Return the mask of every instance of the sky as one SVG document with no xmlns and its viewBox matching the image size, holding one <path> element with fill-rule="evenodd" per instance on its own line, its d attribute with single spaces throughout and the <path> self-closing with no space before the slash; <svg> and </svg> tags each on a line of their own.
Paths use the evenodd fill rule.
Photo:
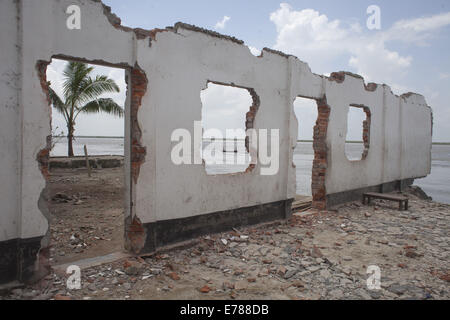
<svg viewBox="0 0 450 320">
<path fill-rule="evenodd" d="M 433 141 L 450 142 L 450 57 L 450 0 L 415 1 L 407 0 L 386 1 L 344 0 L 295 0 L 283 2 L 270 0 L 258 1 L 230 1 L 202 0 L 191 1 L 171 0 L 103 0 L 122 20 L 122 25 L 150 29 L 171 26 L 180 21 L 234 36 L 244 41 L 255 55 L 265 46 L 291 54 L 308 63 L 314 73 L 328 75 L 332 72 L 344 70 L 359 74 L 365 77 L 366 82 L 386 83 L 398 94 L 413 92 L 422 93 L 433 110 L 434 126 Z M 242 112 L 249 100 L 246 94 L 223 87 L 210 89 L 208 93 L 202 93 L 203 107 L 210 110 L 206 116 L 207 127 L 228 128 L 242 128 L 244 124 Z M 77 121 L 77 135 L 123 135 L 123 119 L 95 118 L 90 117 Z M 310 139 L 317 111 L 310 104 L 299 101 L 293 106 L 296 113 L 302 112 L 299 127 L 299 139 Z M 380 29 L 369 30 L 366 21 L 372 16 L 366 12 L 371 4 L 380 7 Z M 349 139 L 360 140 L 362 117 L 349 115 L 354 119 L 349 128 Z M 123 72 L 112 71 L 112 78 L 123 81 Z M 58 73 L 58 68 L 51 65 L 48 72 Z M 217 113 L 227 114 L 227 117 L 218 117 Z M 124 99 L 124 95 L 116 99 Z"/>
</svg>

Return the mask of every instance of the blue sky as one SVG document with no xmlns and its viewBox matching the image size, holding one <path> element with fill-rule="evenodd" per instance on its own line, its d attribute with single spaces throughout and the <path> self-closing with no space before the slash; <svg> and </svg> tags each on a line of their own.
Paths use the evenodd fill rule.
<svg viewBox="0 0 450 320">
<path fill-rule="evenodd" d="M 243 1 L 231 0 L 227 1 L 203 0 L 191 1 L 159 0 L 104 0 L 121 19 L 123 25 L 148 29 L 163 28 L 181 21 L 234 36 L 242 40 L 255 51 L 264 47 L 274 48 L 295 55 L 309 64 L 313 72 L 320 74 L 328 74 L 334 71 L 345 70 L 361 74 L 369 81 L 389 84 L 396 94 L 411 91 L 423 94 L 434 113 L 434 141 L 450 141 L 450 61 L 449 57 L 450 45 L 450 0 L 413 1 L 409 0 L 383 1 L 345 0 L 341 1 L 329 0 L 294 0 L 285 2 L 268 0 L 264 1 Z M 370 30 L 365 26 L 368 15 L 366 11 L 369 5 L 378 5 L 381 10 L 381 30 Z M 308 126 L 314 122 L 314 114 L 311 110 L 305 117 L 304 124 Z"/>
</svg>

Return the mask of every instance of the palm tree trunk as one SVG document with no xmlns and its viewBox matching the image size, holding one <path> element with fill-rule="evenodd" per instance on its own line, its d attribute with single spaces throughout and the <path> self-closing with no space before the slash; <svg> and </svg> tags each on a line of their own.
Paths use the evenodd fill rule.
<svg viewBox="0 0 450 320">
<path fill-rule="evenodd" d="M 68 139 L 68 157 L 72 157 L 74 156 L 73 147 L 73 135 L 74 131 L 72 127 L 70 125 L 68 128 L 68 132 L 69 132 L 67 137 Z"/>
<path fill-rule="evenodd" d="M 74 156 L 73 149 L 73 135 L 68 135 L 68 157 L 72 157 Z"/>
</svg>

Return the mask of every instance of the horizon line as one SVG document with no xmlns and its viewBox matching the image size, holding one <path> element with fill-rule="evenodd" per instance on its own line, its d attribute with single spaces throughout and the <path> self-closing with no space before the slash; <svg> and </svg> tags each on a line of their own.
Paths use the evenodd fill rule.
<svg viewBox="0 0 450 320">
<path fill-rule="evenodd" d="M 74 138 L 90 138 L 109 139 L 124 139 L 124 136 L 74 136 Z M 450 142 L 446 142 L 436 141 L 437 142 L 432 142 L 433 145 L 450 145 Z M 302 139 L 296 141 L 299 142 L 307 142 L 312 143 L 313 141 L 314 140 Z M 350 141 L 346 141 L 346 143 L 363 143 L 363 141 L 349 140 Z M 68 138 L 65 136 L 52 136 L 52 138 Z M 204 138 L 204 140 L 213 140 L 210 138 Z M 237 141 L 246 140 L 244 139 L 238 138 Z M 223 140 L 227 140 L 227 139 L 223 139 Z M 231 139 L 229 139 L 229 140 L 233 140 Z"/>
</svg>

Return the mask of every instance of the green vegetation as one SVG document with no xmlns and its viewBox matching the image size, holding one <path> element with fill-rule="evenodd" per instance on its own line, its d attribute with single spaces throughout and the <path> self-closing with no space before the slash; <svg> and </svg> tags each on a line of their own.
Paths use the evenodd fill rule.
<svg viewBox="0 0 450 320">
<path fill-rule="evenodd" d="M 123 116 L 125 110 L 109 98 L 98 98 L 105 93 L 119 92 L 120 90 L 117 84 L 111 79 L 103 75 L 97 75 L 94 79 L 89 75 L 94 71 L 94 67 L 89 67 L 87 64 L 79 62 L 68 62 L 63 72 L 64 77 L 63 88 L 63 98 L 59 97 L 51 87 L 49 81 L 49 94 L 53 107 L 64 116 L 68 131 L 67 137 L 68 139 L 68 157 L 74 156 L 73 149 L 73 143 L 76 121 L 79 114 L 84 113 L 86 114 L 104 112 L 121 117 Z"/>
</svg>

